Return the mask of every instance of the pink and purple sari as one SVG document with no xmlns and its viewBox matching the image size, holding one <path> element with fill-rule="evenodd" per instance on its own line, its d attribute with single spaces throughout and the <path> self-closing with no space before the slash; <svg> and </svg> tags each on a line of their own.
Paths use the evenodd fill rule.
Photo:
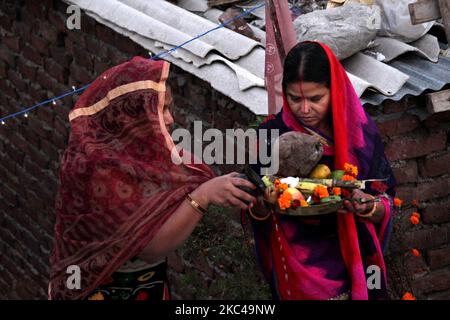
<svg viewBox="0 0 450 320">
<path fill-rule="evenodd" d="M 384 147 L 376 125 L 365 112 L 342 66 L 329 48 L 321 43 L 328 56 L 331 72 L 331 106 L 334 137 L 327 137 L 321 133 L 298 122 L 285 101 L 281 113 L 269 116 L 259 127 L 263 129 L 280 129 L 279 135 L 292 130 L 308 133 L 312 130 L 333 142 L 333 147 L 325 147 L 325 152 L 321 162 L 327 164 L 332 170 L 343 169 L 345 162 L 356 165 L 359 169 L 358 179 L 388 178 L 385 183 L 373 183 L 364 191 L 373 195 L 384 194 L 389 196 L 381 201 L 386 209 L 383 221 L 376 225 L 349 212 L 333 214 L 313 219 L 283 216 L 274 213 L 266 222 L 253 221 L 254 232 L 258 259 L 263 272 L 270 284 L 275 298 L 284 299 L 331 299 L 347 293 L 352 300 L 387 299 L 386 267 L 383 256 L 391 226 L 391 218 L 393 211 L 392 199 L 395 195 L 396 182 L 390 165 L 384 153 Z M 367 283 L 374 270 L 380 270 L 381 283 L 379 287 L 369 289 Z M 253 167 L 259 171 L 260 164 Z"/>
</svg>

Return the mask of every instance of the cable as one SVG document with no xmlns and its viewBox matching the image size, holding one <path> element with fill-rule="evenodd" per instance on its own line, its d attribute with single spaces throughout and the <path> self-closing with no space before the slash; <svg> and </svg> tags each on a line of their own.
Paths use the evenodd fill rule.
<svg viewBox="0 0 450 320">
<path fill-rule="evenodd" d="M 210 33 L 221 28 L 225 27 L 234 21 L 250 14 L 261 7 L 265 6 L 265 2 L 248 10 L 244 9 L 243 13 L 224 22 L 220 24 L 214 28 L 196 36 L 193 38 L 173 48 L 162 52 L 156 55 L 151 57 L 150 60 L 156 60 L 161 58 L 172 52 L 174 52 L 178 49 L 183 47 L 192 42 L 200 38 L 205 36 Z M 35 109 L 48 104 L 51 103 L 55 106 L 56 101 L 71 95 L 82 92 L 88 88 L 92 84 L 90 83 L 80 88 L 76 89 L 74 86 L 72 91 L 66 93 L 56 97 L 38 103 L 30 107 L 4 117 L 0 118 L 0 122 L 2 125 L 6 125 L 5 120 L 12 118 L 17 117 L 23 114 L 27 118 L 29 112 Z"/>
</svg>

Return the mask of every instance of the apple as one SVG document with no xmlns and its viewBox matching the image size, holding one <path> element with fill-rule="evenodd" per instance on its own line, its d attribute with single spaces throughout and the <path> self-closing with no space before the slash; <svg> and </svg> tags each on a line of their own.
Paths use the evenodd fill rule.
<svg viewBox="0 0 450 320">
<path fill-rule="evenodd" d="M 290 193 L 292 197 L 292 200 L 304 200 L 304 198 L 302 194 L 298 189 L 290 187 L 291 188 L 287 188 L 284 192 Z"/>
</svg>

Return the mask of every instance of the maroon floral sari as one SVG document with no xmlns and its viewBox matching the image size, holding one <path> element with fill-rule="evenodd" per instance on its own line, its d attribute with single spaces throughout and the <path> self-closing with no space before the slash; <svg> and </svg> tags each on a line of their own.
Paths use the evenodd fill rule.
<svg viewBox="0 0 450 320">
<path fill-rule="evenodd" d="M 111 275 L 127 261 L 138 255 L 182 202 L 187 193 L 215 175 L 207 165 L 176 165 L 171 161 L 174 144 L 164 124 L 163 111 L 169 63 L 136 57 L 130 61 L 109 69 L 96 79 L 79 99 L 69 116 L 72 128 L 67 148 L 62 159 L 60 170 L 60 185 L 56 203 L 56 217 L 54 250 L 50 260 L 51 268 L 49 291 L 49 299 L 83 299 L 98 286 L 111 280 Z M 67 289 L 67 267 L 77 265 L 81 271 L 81 290 Z"/>
</svg>

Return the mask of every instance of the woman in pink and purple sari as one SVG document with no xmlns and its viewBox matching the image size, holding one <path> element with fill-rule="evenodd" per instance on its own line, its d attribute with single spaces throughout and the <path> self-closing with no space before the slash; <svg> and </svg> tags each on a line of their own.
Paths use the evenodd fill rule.
<svg viewBox="0 0 450 320">
<path fill-rule="evenodd" d="M 384 147 L 376 125 L 365 112 L 341 64 L 327 46 L 316 42 L 304 42 L 298 44 L 290 51 L 285 60 L 283 80 L 283 108 L 278 114 L 270 116 L 260 125 L 260 129 L 279 129 L 279 135 L 291 131 L 298 131 L 318 136 L 324 146 L 324 155 L 320 162 L 329 166 L 331 170 L 344 169 L 345 162 L 356 165 L 359 170 L 358 179 L 388 178 L 384 183 L 372 183 L 364 190 L 355 190 L 349 197 L 367 199 L 380 197 L 380 201 L 364 204 L 348 201 L 344 202 L 345 208 L 333 214 L 306 218 L 292 217 L 272 213 L 259 202 L 249 210 L 255 235 L 257 255 L 263 272 L 271 287 L 275 299 L 348 299 L 359 300 L 387 298 L 387 278 L 383 254 L 390 230 L 396 182 L 389 163 L 384 153 Z M 260 164 L 252 168 L 259 173 Z"/>
</svg>

